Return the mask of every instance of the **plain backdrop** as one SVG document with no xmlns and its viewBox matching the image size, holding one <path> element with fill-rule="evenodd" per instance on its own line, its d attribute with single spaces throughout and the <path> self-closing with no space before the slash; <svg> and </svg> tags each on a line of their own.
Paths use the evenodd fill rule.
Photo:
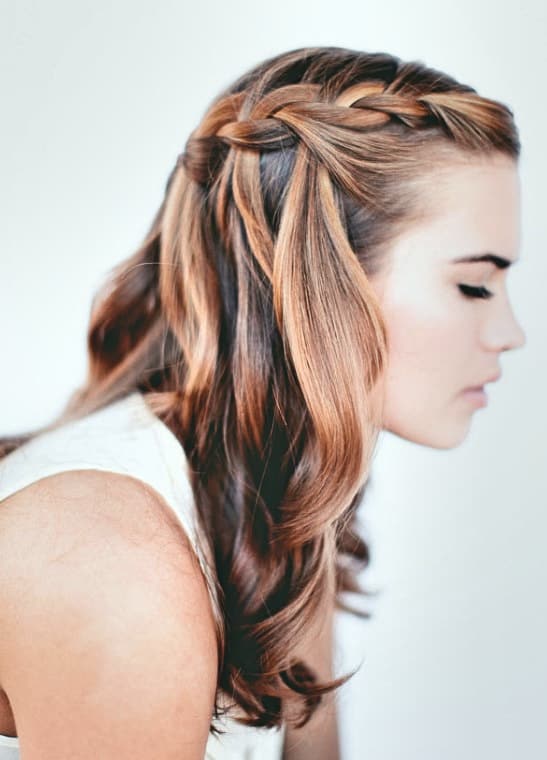
<svg viewBox="0 0 547 760">
<path fill-rule="evenodd" d="M 502 4 L 483 0 L 391 2 L 261 2 L 199 3 L 128 0 L 1 0 L 0 39 L 1 114 L 0 337 L 1 342 L 0 433 L 20 431 L 49 421 L 84 377 L 86 329 L 92 295 L 108 270 L 138 246 L 162 198 L 167 176 L 189 133 L 216 93 L 260 59 L 303 45 L 332 45 L 387 52 L 440 68 L 488 96 L 502 100 L 514 110 L 522 141 L 522 260 L 507 280 L 516 315 L 528 337 L 525 348 L 502 356 L 503 381 L 490 388 L 489 406 L 476 412 L 466 443 L 453 451 L 434 451 L 383 434 L 375 457 L 373 481 L 360 517 L 373 554 L 362 582 L 382 592 L 367 604 L 374 617 L 366 623 L 340 612 L 336 626 L 338 673 L 362 663 L 359 672 L 338 694 L 343 760 L 534 760 L 547 757 L 547 601 L 546 355 L 545 158 L 546 10 L 540 1 Z"/>
</svg>

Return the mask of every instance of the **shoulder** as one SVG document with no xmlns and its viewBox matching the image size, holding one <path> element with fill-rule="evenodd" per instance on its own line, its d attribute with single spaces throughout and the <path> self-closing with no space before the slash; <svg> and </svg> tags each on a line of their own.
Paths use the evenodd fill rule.
<svg viewBox="0 0 547 760">
<path fill-rule="evenodd" d="M 149 758 L 153 743 L 155 758 L 174 757 L 184 745 L 187 758 L 203 757 L 216 692 L 217 660 L 215 628 L 209 595 L 192 546 L 158 493 L 135 478 L 114 473 L 85 470 L 58 473 L 36 482 L 4 500 L 0 508 L 0 682 L 13 708 L 22 751 L 44 758 L 62 757 Z"/>
</svg>

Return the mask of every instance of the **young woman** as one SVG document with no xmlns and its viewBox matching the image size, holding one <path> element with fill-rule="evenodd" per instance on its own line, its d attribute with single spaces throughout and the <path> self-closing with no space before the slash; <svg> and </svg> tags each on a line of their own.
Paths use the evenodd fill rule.
<svg viewBox="0 0 547 760">
<path fill-rule="evenodd" d="M 378 435 L 381 429 L 434 448 L 452 448 L 465 440 L 474 410 L 487 403 L 483 385 L 499 378 L 501 352 L 523 345 L 524 335 L 511 310 L 506 287 L 507 269 L 519 256 L 518 136 L 511 110 L 440 72 L 384 54 L 310 47 L 279 55 L 258 65 L 215 100 L 187 142 L 167 182 L 164 200 L 140 249 L 115 269 L 93 305 L 88 341 L 90 374 L 58 419 L 44 428 L 3 441 L 0 475 L 0 686 L 0 760 L 22 756 L 27 760 L 176 758 L 336 759 L 339 755 L 334 695 L 351 673 L 335 680 L 332 665 L 332 620 L 342 592 L 359 591 L 355 573 L 367 565 L 368 548 L 355 529 L 355 511 L 363 496 Z"/>
</svg>

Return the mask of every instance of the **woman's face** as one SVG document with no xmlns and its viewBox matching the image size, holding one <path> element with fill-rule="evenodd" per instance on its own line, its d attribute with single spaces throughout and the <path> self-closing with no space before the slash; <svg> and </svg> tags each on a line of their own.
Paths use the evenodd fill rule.
<svg viewBox="0 0 547 760">
<path fill-rule="evenodd" d="M 507 291 L 507 268 L 501 270 L 493 263 L 463 263 L 454 260 L 467 256 L 491 253 L 512 263 L 518 259 L 520 227 L 520 189 L 517 164 L 505 156 L 443 167 L 429 176 L 423 201 L 433 214 L 405 231 L 389 247 L 383 269 L 372 281 L 384 311 L 390 344 L 389 359 L 385 380 L 384 429 L 412 442 L 436 448 L 451 448 L 462 442 L 468 431 L 472 416 L 480 407 L 480 400 L 462 391 L 471 386 L 480 386 L 500 376 L 500 353 L 525 345 L 525 335 L 513 314 Z M 468 297 L 459 289 L 461 284 L 472 288 L 485 288 L 494 295 L 487 299 Z"/>
</svg>

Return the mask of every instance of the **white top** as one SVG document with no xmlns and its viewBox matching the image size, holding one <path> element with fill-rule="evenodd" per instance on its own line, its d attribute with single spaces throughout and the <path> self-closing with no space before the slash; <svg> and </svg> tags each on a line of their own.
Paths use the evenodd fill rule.
<svg viewBox="0 0 547 760">
<path fill-rule="evenodd" d="M 151 410 L 140 392 L 134 393 L 82 418 L 65 423 L 61 427 L 40 434 L 0 460 L 0 508 L 3 499 L 35 481 L 61 471 L 81 469 L 90 469 L 122 473 L 139 479 L 154 489 L 174 512 L 191 541 L 207 580 L 215 609 L 216 599 L 210 579 L 207 550 L 199 542 L 200 531 L 192 491 L 187 473 L 188 464 L 183 447 L 172 432 Z M 237 723 L 234 718 L 222 717 L 215 723 L 227 732 L 219 737 L 209 735 L 204 760 L 282 760 L 285 729 L 254 728 Z M 0 760 L 20 760 L 18 739 L 0 734 Z"/>
</svg>

